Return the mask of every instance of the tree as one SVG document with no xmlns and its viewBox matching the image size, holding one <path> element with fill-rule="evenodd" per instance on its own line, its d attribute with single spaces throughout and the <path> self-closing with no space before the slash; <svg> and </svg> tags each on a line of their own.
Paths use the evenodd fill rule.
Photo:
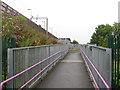
<svg viewBox="0 0 120 90">
<path fill-rule="evenodd" d="M 113 27 L 114 31 L 113 31 L 115 35 L 119 33 L 120 33 L 120 23 L 116 23 L 116 21 L 113 25 Z"/>
<path fill-rule="evenodd" d="M 107 47 L 108 43 L 108 38 L 112 33 L 114 30 L 112 26 L 108 24 L 104 25 L 104 24 L 100 25 L 97 25 L 99 26 L 94 29 L 96 29 L 92 36 L 91 37 L 90 44 L 97 44 L 95 45 L 100 46 Z"/>
<path fill-rule="evenodd" d="M 75 40 L 74 39 L 72 43 L 71 41 L 71 44 L 80 44 Z"/>
</svg>

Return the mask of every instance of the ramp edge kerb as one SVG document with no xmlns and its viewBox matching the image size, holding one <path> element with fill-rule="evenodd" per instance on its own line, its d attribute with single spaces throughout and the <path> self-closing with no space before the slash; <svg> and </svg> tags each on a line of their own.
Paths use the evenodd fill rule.
<svg viewBox="0 0 120 90">
<path fill-rule="evenodd" d="M 86 54 L 82 49 L 80 49 L 88 60 L 92 66 L 93 68 L 96 72 L 105 86 L 108 90 L 109 90 L 110 87 L 109 86 L 104 79 L 97 69 L 94 65 L 90 60 Z"/>
</svg>

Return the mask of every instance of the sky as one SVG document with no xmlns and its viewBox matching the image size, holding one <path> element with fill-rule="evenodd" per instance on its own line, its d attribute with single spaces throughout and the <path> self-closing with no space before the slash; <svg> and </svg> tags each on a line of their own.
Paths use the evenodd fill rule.
<svg viewBox="0 0 120 90">
<path fill-rule="evenodd" d="M 50 32 L 59 38 L 69 38 L 72 40 L 76 40 L 81 44 L 85 44 L 89 42 L 93 33 L 95 32 L 95 27 L 102 24 L 108 24 L 112 25 L 113 23 L 118 21 L 118 1 L 120 0 L 1 0 L 6 3 L 24 15 L 29 18 L 31 17 L 31 12 L 32 12 L 33 17 L 37 17 L 35 16 L 42 17 L 47 17 L 48 19 L 48 31 Z M 44 29 L 44 22 L 43 22 L 40 20 L 39 19 L 36 23 L 41 25 Z M 31 11 L 30 10 L 27 9 L 31 9 Z M 36 21 L 34 20 L 33 20 L 34 22 Z"/>
</svg>

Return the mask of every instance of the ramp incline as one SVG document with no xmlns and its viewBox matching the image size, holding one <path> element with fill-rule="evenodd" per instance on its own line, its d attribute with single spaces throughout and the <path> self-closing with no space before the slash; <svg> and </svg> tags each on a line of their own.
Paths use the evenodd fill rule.
<svg viewBox="0 0 120 90">
<path fill-rule="evenodd" d="M 35 88 L 93 88 L 92 82 L 91 81 L 88 75 L 84 62 L 81 56 L 79 51 L 77 50 L 70 50 L 66 57 L 62 60 L 60 62 L 45 78 L 42 82 L 40 81 L 39 80 L 39 84 L 36 85 Z"/>
</svg>

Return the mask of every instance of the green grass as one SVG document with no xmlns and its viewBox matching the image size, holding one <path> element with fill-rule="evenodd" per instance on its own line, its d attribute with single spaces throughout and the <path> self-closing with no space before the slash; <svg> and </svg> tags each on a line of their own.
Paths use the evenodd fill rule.
<svg viewBox="0 0 120 90">
<path fill-rule="evenodd" d="M 69 53 L 79 53 L 81 51 L 77 50 L 69 50 Z"/>
</svg>

